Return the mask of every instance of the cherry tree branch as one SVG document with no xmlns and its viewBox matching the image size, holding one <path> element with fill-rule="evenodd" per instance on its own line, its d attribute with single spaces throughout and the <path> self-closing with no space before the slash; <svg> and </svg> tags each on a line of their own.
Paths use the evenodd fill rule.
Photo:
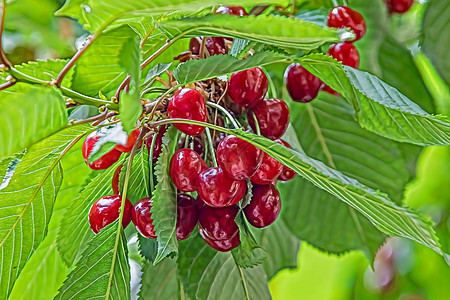
<svg viewBox="0 0 450 300">
<path fill-rule="evenodd" d="M 2 0 L 2 3 L 0 3 L 1 14 L 0 19 L 0 62 L 5 65 L 5 66 L 10 67 L 12 66 L 11 62 L 8 60 L 4 52 L 2 40 L 3 40 L 4 23 L 5 19 L 6 11 L 6 0 Z"/>
</svg>

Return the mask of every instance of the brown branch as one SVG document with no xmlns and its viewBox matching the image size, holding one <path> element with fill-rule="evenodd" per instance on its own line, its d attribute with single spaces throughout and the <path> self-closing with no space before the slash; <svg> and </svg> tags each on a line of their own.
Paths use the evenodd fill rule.
<svg viewBox="0 0 450 300">
<path fill-rule="evenodd" d="M 120 99 L 120 95 L 121 91 L 123 91 L 128 92 L 129 90 L 131 79 L 130 75 L 127 75 L 127 76 L 123 82 L 120 85 L 117 91 L 116 92 L 115 96 L 117 101 L 121 100 Z"/>
<path fill-rule="evenodd" d="M 17 81 L 9 81 L 5 83 L 0 85 L 0 91 L 8 88 L 11 87 L 17 83 Z"/>
<path fill-rule="evenodd" d="M 0 4 L 1 11 L 0 24 L 0 62 L 4 64 L 5 66 L 10 67 L 12 66 L 11 62 L 7 59 L 6 55 L 4 52 L 2 40 L 3 40 L 4 23 L 5 19 L 6 11 L 6 1 L 4 0 Z"/>
</svg>

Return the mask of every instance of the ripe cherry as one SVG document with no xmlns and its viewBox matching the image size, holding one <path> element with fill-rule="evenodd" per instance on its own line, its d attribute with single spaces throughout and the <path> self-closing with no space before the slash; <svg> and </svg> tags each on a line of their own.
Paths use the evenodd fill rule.
<svg viewBox="0 0 450 300">
<path fill-rule="evenodd" d="M 123 168 L 123 164 L 120 164 L 116 169 L 114 172 L 112 179 L 112 188 L 114 195 L 118 195 L 120 194 L 119 189 L 119 182 L 121 170 Z"/>
<path fill-rule="evenodd" d="M 119 213 L 121 205 L 121 196 L 115 195 L 105 196 L 95 201 L 91 208 L 89 212 L 89 224 L 91 228 L 95 234 L 99 233 L 101 229 L 115 221 L 119 217 Z M 126 199 L 123 216 L 122 224 L 125 229 L 131 221 L 131 215 L 132 205 L 130 201 Z"/>
<path fill-rule="evenodd" d="M 263 185 L 267 185 L 276 180 L 283 170 L 284 166 L 279 162 L 266 153 L 264 153 L 262 162 L 255 174 L 251 177 L 251 181 L 256 184 Z"/>
<path fill-rule="evenodd" d="M 244 107 L 252 107 L 256 105 L 263 100 L 267 92 L 268 88 L 268 80 L 261 68 L 258 67 L 238 72 L 232 74 L 229 80 L 228 88 L 227 92 L 228 94 L 234 102 Z"/>
<path fill-rule="evenodd" d="M 357 12 L 346 6 L 339 6 L 332 9 L 328 17 L 327 24 L 329 27 L 340 28 L 350 28 L 355 33 L 356 37 L 355 41 L 350 41 L 350 43 L 356 41 L 360 39 L 365 35 L 366 31 L 366 24 L 364 19 L 361 14 Z"/>
<path fill-rule="evenodd" d="M 255 114 L 259 127 L 261 135 L 270 139 L 276 139 L 281 137 L 285 132 L 289 124 L 289 119 L 290 119 L 288 106 L 283 100 L 275 99 L 265 99 L 250 110 Z M 256 128 L 253 116 L 250 111 L 247 115 L 249 124 L 255 133 L 256 132 Z"/>
<path fill-rule="evenodd" d="M 190 149 L 184 148 L 175 152 L 170 161 L 169 173 L 172 181 L 179 190 L 188 192 L 192 192 L 196 190 L 197 186 L 197 181 L 199 173 L 205 169 L 207 169 L 207 165 L 197 152 Z"/>
<path fill-rule="evenodd" d="M 225 44 L 225 41 L 223 37 L 206 37 L 205 46 L 205 47 L 208 52 L 210 57 L 211 56 L 221 54 L 227 54 L 228 52 L 228 48 Z M 192 38 L 190 41 L 189 48 L 192 54 L 197 55 L 199 55 L 201 51 L 200 50 L 202 43 L 203 37 L 195 37 L 197 38 Z"/>
<path fill-rule="evenodd" d="M 206 205 L 213 207 L 224 207 L 234 205 L 242 199 L 246 191 L 246 182 L 242 181 L 234 180 L 226 175 L 221 168 L 214 167 L 216 168 L 209 168 L 204 170 L 199 174 L 197 182 L 198 187 L 197 191 L 200 198 Z"/>
<path fill-rule="evenodd" d="M 221 6 L 216 10 L 216 14 L 225 14 L 241 16 L 248 16 L 248 14 L 245 9 L 241 6 Z"/>
<path fill-rule="evenodd" d="M 156 140 L 154 145 L 152 163 L 156 163 L 162 151 L 162 139 L 168 127 L 167 125 L 164 125 L 160 127 L 158 132 L 146 138 L 144 141 L 149 152 L 150 154 L 150 150 L 153 138 L 156 136 Z"/>
<path fill-rule="evenodd" d="M 311 101 L 316 98 L 321 87 L 323 83 L 320 79 L 311 73 L 298 63 L 295 63 L 288 66 L 285 73 L 284 77 L 287 89 L 292 99 L 295 101 L 303 103 L 307 103 Z"/>
<path fill-rule="evenodd" d="M 263 151 L 249 143 L 235 136 L 229 135 L 220 142 L 217 148 L 217 160 L 218 164 L 230 178 L 237 180 L 247 179 L 254 175 L 262 161 L 263 155 Z"/>
<path fill-rule="evenodd" d="M 279 192 L 275 185 L 254 185 L 252 191 L 253 195 L 249 204 L 244 208 L 244 212 L 247 219 L 249 223 L 255 227 L 259 228 L 263 228 L 271 224 L 275 221 L 279 214 L 281 209 L 281 200 Z"/>
<path fill-rule="evenodd" d="M 400 13 L 400 14 L 404 13 L 410 9 L 414 2 L 414 0 L 385 0 L 389 13 Z"/>
<path fill-rule="evenodd" d="M 189 237 L 194 229 L 197 223 L 198 219 L 197 205 L 195 201 L 191 196 L 184 194 L 179 194 L 177 197 L 177 215 L 176 232 L 177 240 L 183 240 Z"/>
<path fill-rule="evenodd" d="M 329 55 L 340 61 L 345 65 L 358 69 L 359 67 L 360 60 L 360 56 L 358 51 L 354 44 L 342 43 L 337 43 L 339 44 L 335 44 L 331 45 L 328 51 L 328 55 Z"/>
<path fill-rule="evenodd" d="M 206 242 L 206 243 L 217 251 L 226 252 L 230 251 L 240 245 L 240 243 L 241 243 L 239 234 L 234 235 L 232 238 L 223 240 L 213 240 L 207 237 L 204 232 L 200 228 L 199 232 L 202 237 Z"/>
<path fill-rule="evenodd" d="M 128 139 L 126 145 L 116 145 L 115 148 L 116 149 L 122 152 L 126 153 L 131 151 L 141 131 L 141 129 L 135 129 L 137 130 L 133 130 L 128 137 Z M 142 142 L 140 142 L 138 146 L 138 149 L 142 144 Z"/>
<path fill-rule="evenodd" d="M 105 154 L 101 157 L 89 164 L 88 158 L 97 141 L 101 138 L 94 132 L 89 134 L 85 140 L 82 147 L 82 152 L 84 159 L 86 163 L 91 169 L 96 170 L 107 169 L 117 161 L 122 153 L 116 149 L 113 149 Z"/>
<path fill-rule="evenodd" d="M 207 111 L 205 101 L 201 93 L 194 89 L 184 88 L 175 93 L 170 102 L 168 106 L 168 111 L 169 115 L 173 118 L 180 118 L 199 121 L 206 122 L 207 120 Z M 205 128 L 202 126 L 186 124 L 174 124 L 175 127 L 184 133 L 188 135 L 196 135 L 201 133 Z"/>
<path fill-rule="evenodd" d="M 296 172 L 290 168 L 286 166 L 283 166 L 283 168 L 282 172 L 278 178 L 278 180 L 283 181 L 288 181 L 292 179 L 296 176 Z M 279 139 L 275 141 L 279 142 L 278 143 L 288 148 L 292 149 L 292 146 L 284 140 Z"/>
<path fill-rule="evenodd" d="M 201 137 L 202 136 L 194 136 L 192 140 L 192 138 L 188 140 L 189 145 L 193 144 L 193 150 L 199 154 L 201 156 L 205 155 L 204 154 L 204 143 Z M 181 137 L 178 142 L 178 146 L 179 148 L 183 148 L 186 140 L 185 137 Z"/>
<path fill-rule="evenodd" d="M 143 198 L 136 203 L 133 207 L 131 211 L 131 217 L 134 225 L 135 225 L 138 232 L 145 237 L 152 239 L 156 238 L 156 234 L 154 230 L 154 226 L 152 217 L 152 213 L 150 211 L 152 207 L 152 202 L 151 198 Z"/>
</svg>

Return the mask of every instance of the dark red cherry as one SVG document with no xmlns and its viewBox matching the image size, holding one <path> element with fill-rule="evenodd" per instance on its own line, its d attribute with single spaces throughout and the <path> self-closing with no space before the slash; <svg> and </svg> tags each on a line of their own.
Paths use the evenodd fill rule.
<svg viewBox="0 0 450 300">
<path fill-rule="evenodd" d="M 340 28 L 350 28 L 356 34 L 356 39 L 352 41 L 348 41 L 351 43 L 360 39 L 365 35 L 366 31 L 366 24 L 364 19 L 361 14 L 357 12 L 346 6 L 339 6 L 332 9 L 328 17 L 327 24 L 329 27 Z"/>
<path fill-rule="evenodd" d="M 255 114 L 259 127 L 261 135 L 270 139 L 276 139 L 281 137 L 285 132 L 289 124 L 290 117 L 288 105 L 282 100 L 276 99 L 265 99 L 250 110 Z M 256 132 L 256 128 L 253 116 L 250 111 L 247 115 L 249 124 L 255 133 Z"/>
<path fill-rule="evenodd" d="M 328 51 L 328 55 L 329 55 L 340 61 L 345 65 L 358 69 L 359 67 L 360 60 L 360 56 L 358 51 L 354 44 L 342 43 L 337 43 L 339 44 L 335 44 L 331 45 Z"/>
<path fill-rule="evenodd" d="M 224 207 L 234 205 L 242 199 L 246 191 L 246 182 L 242 181 L 234 180 L 226 175 L 221 168 L 214 167 L 216 168 L 209 168 L 202 171 L 199 175 L 197 183 L 198 187 L 197 191 L 200 198 L 206 205 L 213 207 Z"/>
<path fill-rule="evenodd" d="M 183 148 L 175 152 L 170 161 L 169 173 L 172 181 L 179 190 L 188 192 L 192 192 L 196 190 L 198 176 L 200 172 L 207 168 L 206 164 L 199 154 L 193 150 L 187 148 Z"/>
<path fill-rule="evenodd" d="M 271 183 L 276 180 L 283 170 L 284 166 L 279 162 L 266 153 L 264 153 L 262 162 L 255 174 L 251 177 L 251 181 L 256 184 L 262 185 L 266 185 Z"/>
<path fill-rule="evenodd" d="M 150 211 L 152 207 L 152 202 L 151 198 L 143 198 L 136 203 L 133 207 L 131 211 L 131 216 L 133 223 L 140 234 L 147 238 L 152 239 L 156 238 L 156 234 L 154 230 L 154 226 L 152 217 L 152 213 Z"/>
<path fill-rule="evenodd" d="M 224 240 L 213 240 L 207 237 L 204 232 L 200 228 L 199 232 L 202 237 L 206 242 L 206 243 L 217 251 L 226 252 L 230 251 L 240 245 L 240 243 L 241 243 L 239 234 L 234 235 L 232 238 Z"/>
<path fill-rule="evenodd" d="M 126 145 L 119 145 L 119 144 L 115 146 L 115 149 L 119 150 L 119 151 L 127 153 L 127 152 L 131 152 L 132 149 L 141 131 L 141 129 L 135 129 L 137 130 L 133 130 L 128 137 L 128 139 Z M 138 148 L 142 145 L 142 142 L 139 143 Z"/>
<path fill-rule="evenodd" d="M 400 13 L 400 14 L 404 13 L 410 9 L 414 2 L 414 0 L 385 0 L 388 10 L 391 13 Z"/>
<path fill-rule="evenodd" d="M 84 159 L 86 163 L 91 169 L 96 170 L 107 169 L 117 161 L 118 161 L 122 152 L 118 151 L 117 149 L 113 149 L 105 154 L 101 157 L 89 164 L 88 158 L 96 142 L 99 140 L 100 136 L 99 137 L 95 131 L 87 136 L 83 144 L 82 148 L 82 152 Z"/>
<path fill-rule="evenodd" d="M 175 93 L 170 102 L 168 106 L 168 110 L 169 114 L 172 118 L 180 118 L 205 122 L 207 121 L 207 112 L 205 100 L 200 92 L 194 89 L 184 88 Z M 174 124 L 175 127 L 184 133 L 188 135 L 196 135 L 201 133 L 205 128 L 202 126 L 186 124 Z"/>
<path fill-rule="evenodd" d="M 212 240 L 225 240 L 230 239 L 239 233 L 239 229 L 235 221 L 235 219 L 239 210 L 236 206 L 231 206 L 229 207 L 219 208 L 205 207 L 200 211 L 199 218 L 199 231 L 203 233 L 204 236 Z"/>
<path fill-rule="evenodd" d="M 244 208 L 244 212 L 247 219 L 249 223 L 255 227 L 259 228 L 263 228 L 271 224 L 275 221 L 279 214 L 281 209 L 281 200 L 279 192 L 275 185 L 254 185 L 252 191 L 253 195 L 249 204 Z"/>
<path fill-rule="evenodd" d="M 184 194 L 179 194 L 177 197 L 177 215 L 176 232 L 177 240 L 183 240 L 189 237 L 194 229 L 197 223 L 198 219 L 197 205 L 195 201 L 191 196 Z"/>
<path fill-rule="evenodd" d="M 268 88 L 268 79 L 260 67 L 254 68 L 238 72 L 232 74 L 229 80 L 228 88 L 227 92 L 231 99 L 236 103 L 244 107 L 252 107 L 256 105 L 263 100 L 267 92 Z"/>
<path fill-rule="evenodd" d="M 279 174 L 278 180 L 283 181 L 288 181 L 292 179 L 296 176 L 296 172 L 290 168 L 285 166 L 283 166 L 283 169 L 280 175 Z M 292 149 L 292 146 L 284 140 L 279 139 L 275 141 L 286 147 Z"/>
<path fill-rule="evenodd" d="M 316 98 L 321 87 L 323 83 L 320 79 L 311 73 L 298 63 L 294 63 L 289 66 L 286 70 L 284 77 L 287 89 L 292 99 L 295 101 L 303 103 L 307 103 L 311 101 Z"/>
<path fill-rule="evenodd" d="M 121 170 L 123 168 L 123 164 L 120 164 L 116 169 L 113 175 L 112 180 L 112 188 L 114 195 L 118 195 L 120 194 L 119 189 L 119 182 Z"/>
<path fill-rule="evenodd" d="M 205 46 L 205 47 L 209 54 L 208 56 L 211 56 L 221 54 L 227 54 L 228 52 L 228 48 L 225 44 L 225 41 L 223 37 L 206 37 Z M 195 38 L 191 38 L 189 46 L 191 53 L 195 55 L 199 55 L 203 37 L 197 37 Z"/>
<path fill-rule="evenodd" d="M 168 127 L 167 125 L 164 125 L 160 127 L 158 132 L 146 138 L 144 141 L 146 145 L 149 152 L 150 154 L 150 150 L 153 138 L 156 136 L 156 140 L 154 145 L 152 163 L 156 163 L 162 151 L 162 139 Z"/>
<path fill-rule="evenodd" d="M 91 208 L 89 212 L 89 224 L 91 228 L 95 234 L 99 233 L 101 229 L 115 221 L 119 217 L 119 213 L 121 205 L 121 196 L 115 195 L 105 196 L 95 201 Z M 127 198 L 124 207 L 124 212 L 122 222 L 123 227 L 126 228 L 131 220 L 131 214 L 132 204 Z"/>
<path fill-rule="evenodd" d="M 221 167 L 228 176 L 236 180 L 242 180 L 247 179 L 254 175 L 262 161 L 263 151 L 249 143 L 235 136 L 230 135 L 223 139 L 219 144 L 217 148 L 217 160 L 219 167 Z"/>
<path fill-rule="evenodd" d="M 248 14 L 245 9 L 241 6 L 221 6 L 216 10 L 216 14 L 225 14 L 241 16 L 248 16 Z"/>
<path fill-rule="evenodd" d="M 341 95 L 340 94 L 327 85 L 324 85 L 322 88 L 322 90 L 330 94 L 337 96 Z"/>
</svg>

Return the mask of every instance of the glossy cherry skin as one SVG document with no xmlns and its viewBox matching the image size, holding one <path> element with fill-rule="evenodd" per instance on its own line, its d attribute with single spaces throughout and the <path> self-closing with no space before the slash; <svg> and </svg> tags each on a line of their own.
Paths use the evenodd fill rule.
<svg viewBox="0 0 450 300">
<path fill-rule="evenodd" d="M 114 172 L 112 179 L 112 188 L 114 195 L 118 195 L 120 194 L 119 189 L 119 182 L 121 170 L 123 168 L 123 164 L 120 164 L 116 169 Z"/>
<path fill-rule="evenodd" d="M 156 234 L 154 230 L 154 226 L 152 217 L 152 213 L 150 211 L 152 207 L 152 202 L 151 198 L 143 198 L 136 203 L 133 207 L 131 211 L 131 218 L 138 232 L 143 236 L 147 238 L 152 239 L 156 238 Z"/>
<path fill-rule="evenodd" d="M 216 250 L 222 252 L 227 252 L 239 246 L 241 242 L 239 234 L 234 235 L 232 238 L 224 240 L 213 240 L 207 237 L 202 229 L 198 229 L 201 236 L 206 242 L 207 244 Z"/>
<path fill-rule="evenodd" d="M 216 10 L 216 14 L 226 14 L 240 16 L 248 16 L 248 14 L 245 9 L 241 6 L 221 6 Z"/>
<path fill-rule="evenodd" d="M 261 135 L 270 139 L 276 139 L 281 137 L 285 132 L 289 124 L 290 117 L 288 105 L 282 100 L 276 99 L 265 99 L 250 110 L 247 115 L 249 124 L 255 133 L 256 132 L 256 128 L 253 116 L 252 116 L 251 112 L 255 114 L 260 129 Z"/>
<path fill-rule="evenodd" d="M 275 185 L 254 185 L 252 191 L 253 195 L 249 204 L 244 208 L 244 212 L 247 219 L 249 223 L 255 227 L 259 228 L 263 228 L 271 224 L 275 221 L 279 214 L 281 210 L 281 200 L 279 192 Z"/>
<path fill-rule="evenodd" d="M 289 66 L 286 70 L 284 77 L 287 89 L 291 97 L 294 101 L 303 103 L 307 103 L 311 101 L 317 97 L 319 91 L 323 84 L 323 82 L 317 77 L 311 73 L 298 63 L 294 63 Z"/>
<path fill-rule="evenodd" d="M 152 163 L 156 163 L 162 151 L 162 139 L 168 127 L 167 125 L 164 125 L 160 127 L 158 132 L 146 138 L 144 141 L 148 150 L 150 155 L 150 150 L 153 138 L 156 136 L 156 140 L 154 145 Z"/>
<path fill-rule="evenodd" d="M 206 37 L 205 46 L 205 47 L 208 52 L 210 57 L 211 56 L 221 54 L 227 54 L 228 52 L 228 48 L 225 44 L 225 41 L 223 37 Z M 195 38 L 192 38 L 190 41 L 189 48 L 192 54 L 197 55 L 199 55 L 203 37 L 199 37 Z"/>
<path fill-rule="evenodd" d="M 262 162 L 255 174 L 251 177 L 251 181 L 256 184 L 263 185 L 267 185 L 271 183 L 276 180 L 283 170 L 284 165 L 279 162 L 266 153 L 264 153 Z"/>
<path fill-rule="evenodd" d="M 414 0 L 385 0 L 388 10 L 391 13 L 400 13 L 400 14 L 404 13 L 410 9 L 414 2 Z"/>
<path fill-rule="evenodd" d="M 179 194 L 177 197 L 177 212 L 176 235 L 178 241 L 183 240 L 189 237 L 194 229 L 198 221 L 198 216 L 197 205 L 195 201 L 191 196 L 184 194 Z"/>
<path fill-rule="evenodd" d="M 126 153 L 131 152 L 132 149 L 141 131 L 141 129 L 135 129 L 137 130 L 133 130 L 128 137 L 128 139 L 126 145 L 116 145 L 115 148 L 116 149 L 122 152 Z M 138 146 L 138 149 L 142 144 L 142 140 Z"/>
<path fill-rule="evenodd" d="M 328 16 L 327 23 L 328 27 L 341 28 L 350 28 L 356 34 L 356 39 L 352 41 L 348 41 L 351 43 L 360 39 L 365 35 L 366 31 L 366 24 L 364 19 L 361 14 L 357 12 L 346 6 L 339 6 L 332 9 Z"/>
<path fill-rule="evenodd" d="M 331 45 L 328 51 L 328 55 L 329 55 L 341 62 L 345 65 L 358 69 L 359 67 L 360 61 L 360 57 L 359 52 L 356 47 L 352 44 L 344 43 L 337 43 L 339 44 L 335 44 Z"/>
<path fill-rule="evenodd" d="M 268 81 L 267 77 L 260 67 L 250 69 L 234 73 L 230 76 L 227 93 L 233 101 L 243 107 L 252 107 L 258 104 L 263 100 L 267 92 L 268 88 Z"/>
<path fill-rule="evenodd" d="M 288 181 L 292 179 L 296 176 L 296 172 L 290 168 L 286 166 L 283 166 L 283 169 L 281 173 L 278 178 L 278 180 L 283 181 Z M 284 140 L 279 139 L 275 141 L 286 147 L 292 149 L 292 146 Z"/>
<path fill-rule="evenodd" d="M 217 148 L 217 160 L 218 164 L 230 178 L 237 180 L 242 180 L 247 179 L 254 175 L 262 161 L 263 155 L 263 151 L 249 143 L 235 136 L 229 135 L 220 142 Z"/>
<path fill-rule="evenodd" d="M 109 196 L 105 196 L 95 201 L 91 208 L 89 212 L 89 224 L 91 228 L 95 234 L 99 233 L 101 229 L 115 221 L 119 217 L 119 213 L 121 205 L 121 196 L 117 195 L 113 195 Z M 126 228 L 131 220 L 131 216 L 132 204 L 127 198 L 124 207 L 124 212 L 122 222 L 123 227 Z"/>
<path fill-rule="evenodd" d="M 197 191 L 200 198 L 204 203 L 211 207 L 225 207 L 234 205 L 242 199 L 246 191 L 246 181 L 234 180 L 226 175 L 221 168 L 214 167 L 216 168 L 209 168 L 204 170 L 199 174 L 197 182 L 198 187 Z"/>
<path fill-rule="evenodd" d="M 199 173 L 208 167 L 199 154 L 193 150 L 187 148 L 183 148 L 175 152 L 170 161 L 169 174 L 172 181 L 179 190 L 187 192 L 194 192 L 197 188 L 197 181 Z"/>
<path fill-rule="evenodd" d="M 207 110 L 205 101 L 201 93 L 193 89 L 185 88 L 176 92 L 169 103 L 168 108 L 169 115 L 173 118 L 180 118 L 205 122 L 207 121 Z M 182 132 L 188 135 L 195 135 L 199 134 L 204 131 L 205 128 L 202 126 L 186 124 L 174 124 L 175 127 Z"/>
<path fill-rule="evenodd" d="M 86 163 L 91 169 L 96 170 L 107 169 L 117 161 L 118 161 L 122 152 L 118 151 L 117 149 L 113 149 L 101 157 L 91 163 L 88 162 L 88 158 L 95 144 L 100 137 L 94 132 L 89 134 L 85 140 L 82 147 L 82 152 L 84 159 Z"/>
</svg>

